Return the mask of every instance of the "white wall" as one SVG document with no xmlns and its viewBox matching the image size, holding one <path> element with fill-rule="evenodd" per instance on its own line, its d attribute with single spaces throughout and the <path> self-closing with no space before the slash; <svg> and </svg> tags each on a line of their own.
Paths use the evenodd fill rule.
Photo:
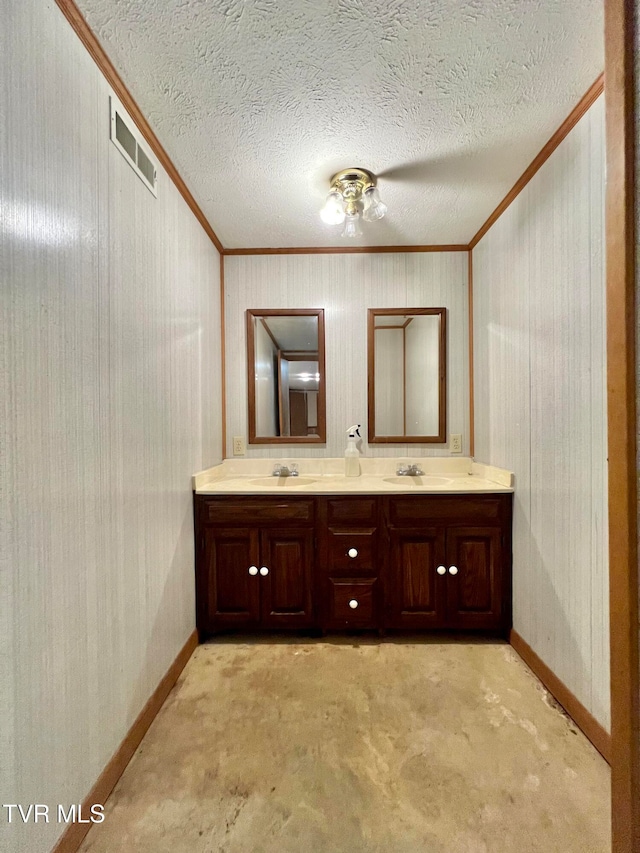
<svg viewBox="0 0 640 853">
<path fill-rule="evenodd" d="M 383 327 L 375 329 L 375 359 L 374 363 L 375 379 L 375 418 L 376 434 L 383 436 L 398 436 L 404 434 L 404 369 L 404 331 L 400 328 Z"/>
<path fill-rule="evenodd" d="M 254 318 L 255 378 L 256 430 L 257 436 L 276 436 L 279 431 L 279 425 L 276 421 L 276 413 L 278 409 L 276 380 L 277 360 L 277 348 L 260 320 Z"/>
<path fill-rule="evenodd" d="M 439 431 L 440 323 L 440 317 L 425 315 L 414 317 L 405 329 L 406 367 L 406 434 L 411 435 L 437 435 Z"/>
<path fill-rule="evenodd" d="M 327 445 L 247 446 L 247 456 L 282 458 L 288 456 L 342 456 L 346 445 L 346 429 L 355 422 L 363 425 L 363 451 L 369 455 L 448 455 L 448 445 L 366 445 L 367 402 L 367 309 L 386 307 L 448 307 L 448 433 L 463 434 L 464 452 L 468 454 L 469 442 L 468 321 L 468 257 L 466 252 L 439 253 L 231 256 L 225 257 L 225 305 L 228 456 L 233 435 L 247 435 L 246 347 L 244 315 L 245 309 L 284 308 L 325 308 L 327 392 Z"/>
<path fill-rule="evenodd" d="M 603 218 L 604 160 L 604 100 L 601 96 L 473 251 L 476 456 L 484 462 L 512 469 L 516 475 L 514 535 L 514 628 L 603 725 L 609 727 L 609 647 L 607 526 L 605 310 Z"/>
<path fill-rule="evenodd" d="M 306 391 L 307 413 L 307 421 L 309 429 L 317 427 L 318 415 L 317 417 L 318 401 L 318 391 Z"/>
<path fill-rule="evenodd" d="M 281 357 L 279 367 L 279 380 L 278 399 L 281 410 L 279 408 L 279 417 L 282 422 L 282 431 L 283 435 L 290 435 L 290 400 L 289 395 L 290 391 L 289 374 L 289 362 Z"/>
<path fill-rule="evenodd" d="M 108 86 L 54 3 L 26 0 L 6 6 L 1 33 L 0 281 L 3 311 L 0 348 L 2 551 L 0 587 L 1 703 L 0 789 L 3 803 L 78 803 L 85 796 L 194 627 L 193 537 L 190 474 L 220 460 L 219 265 L 217 252 L 161 168 L 156 201 L 109 140 Z M 8 853 L 41 853 L 50 849 L 63 828 L 57 823 L 7 826 L 5 810 L 0 818 L 0 848 Z"/>
</svg>

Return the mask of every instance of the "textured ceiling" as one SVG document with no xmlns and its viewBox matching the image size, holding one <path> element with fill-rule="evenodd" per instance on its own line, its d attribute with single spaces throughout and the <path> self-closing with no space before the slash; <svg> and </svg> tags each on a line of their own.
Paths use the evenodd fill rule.
<svg viewBox="0 0 640 853">
<path fill-rule="evenodd" d="M 380 174 L 379 189 L 390 211 L 384 220 L 364 225 L 364 236 L 352 242 L 368 245 L 467 243 L 599 74 L 603 66 L 603 0 L 279 0 L 78 0 L 79 6 L 225 247 L 344 246 L 339 227 L 323 225 L 318 214 L 334 171 L 357 165 Z"/>
</svg>

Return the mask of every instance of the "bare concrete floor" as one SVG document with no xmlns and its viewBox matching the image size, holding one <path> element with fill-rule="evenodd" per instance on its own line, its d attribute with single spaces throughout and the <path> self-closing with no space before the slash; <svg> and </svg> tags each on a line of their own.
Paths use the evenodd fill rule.
<svg viewBox="0 0 640 853">
<path fill-rule="evenodd" d="M 500 642 L 346 639 L 324 641 L 291 639 L 253 640 L 233 638 L 200 645 L 107 803 L 105 824 L 93 826 L 81 849 L 85 853 L 356 853 L 528 853 L 532 851 L 590 853 L 609 851 L 609 770 L 603 759 L 558 707 L 509 646 Z"/>
</svg>

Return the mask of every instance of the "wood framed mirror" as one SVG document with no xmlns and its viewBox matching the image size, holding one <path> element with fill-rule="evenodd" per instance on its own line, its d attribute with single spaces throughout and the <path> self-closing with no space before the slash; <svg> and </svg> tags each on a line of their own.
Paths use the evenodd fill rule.
<svg viewBox="0 0 640 853">
<path fill-rule="evenodd" d="M 246 311 L 247 335 L 248 401 L 249 444 L 291 444 L 324 443 L 326 438 L 325 346 L 324 323 L 324 309 L 258 309 Z"/>
<path fill-rule="evenodd" d="M 446 308 L 389 308 L 368 310 L 368 443 L 444 443 L 446 439 Z"/>
</svg>

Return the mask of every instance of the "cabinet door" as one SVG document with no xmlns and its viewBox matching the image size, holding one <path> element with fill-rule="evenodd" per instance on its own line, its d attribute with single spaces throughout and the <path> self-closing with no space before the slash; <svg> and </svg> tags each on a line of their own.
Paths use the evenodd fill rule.
<svg viewBox="0 0 640 853">
<path fill-rule="evenodd" d="M 199 608 L 199 629 L 206 631 L 212 631 L 223 627 L 246 626 L 258 623 L 260 612 L 260 574 L 250 574 L 250 567 L 258 567 L 259 553 L 258 531 L 249 528 L 221 529 L 204 527 L 204 571 L 201 578 L 202 604 Z"/>
<path fill-rule="evenodd" d="M 261 619 L 263 625 L 273 627 L 304 627 L 313 624 L 311 586 L 314 537 L 313 529 L 281 529 L 275 528 L 261 530 L 261 572 L 266 568 L 268 573 L 260 575 L 261 607 Z"/>
<path fill-rule="evenodd" d="M 443 628 L 446 614 L 446 594 L 447 576 L 436 571 L 445 563 L 445 528 L 425 528 L 418 529 L 389 529 L 390 551 L 385 580 L 385 595 L 387 599 L 386 624 L 393 628 Z"/>
<path fill-rule="evenodd" d="M 447 531 L 447 621 L 452 628 L 500 628 L 503 620 L 503 576 L 501 532 L 498 527 L 450 527 Z"/>
</svg>

